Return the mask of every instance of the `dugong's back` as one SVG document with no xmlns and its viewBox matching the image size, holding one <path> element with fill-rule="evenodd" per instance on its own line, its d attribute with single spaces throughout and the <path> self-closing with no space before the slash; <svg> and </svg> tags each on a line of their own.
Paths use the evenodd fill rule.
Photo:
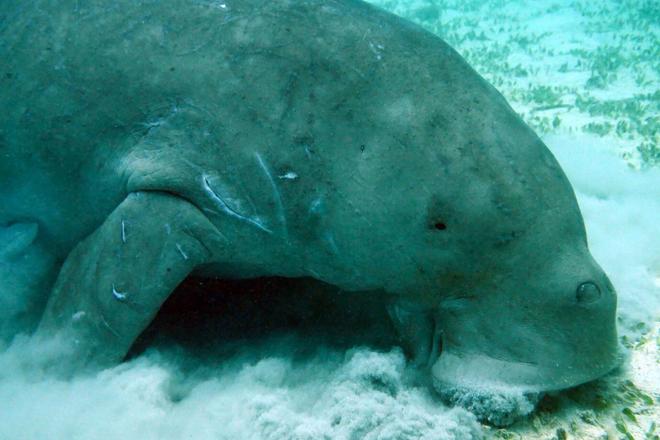
<svg viewBox="0 0 660 440">
<path fill-rule="evenodd" d="M 217 169 L 240 166 L 257 145 L 277 172 L 314 154 L 321 160 L 309 163 L 318 180 L 333 179 L 339 194 L 351 194 L 346 202 L 360 203 L 373 195 L 369 190 L 357 195 L 351 188 L 357 178 L 369 189 L 392 179 L 398 164 L 433 161 L 448 183 L 439 197 L 453 204 L 496 178 L 507 198 L 518 197 L 520 222 L 531 209 L 520 201 L 540 203 L 547 209 L 573 195 L 552 158 L 493 88 L 480 78 L 454 51 L 436 37 L 396 17 L 357 1 L 291 1 L 261 2 L 245 0 L 224 2 L 181 0 L 167 2 L 127 1 L 37 1 L 3 6 L 1 58 L 4 75 L 0 104 L 7 111 L 1 119 L 2 148 L 9 152 L 0 161 L 3 188 L 14 188 L 13 194 L 26 193 L 38 184 L 41 197 L 22 204 L 16 196 L 0 210 L 0 221 L 8 222 L 12 216 L 41 217 L 53 239 L 65 249 L 94 227 L 125 195 L 127 178 L 135 173 L 125 159 L 149 149 L 146 139 L 180 110 L 188 111 L 186 141 L 160 143 L 158 168 L 137 171 L 152 176 L 146 186 L 186 186 L 171 168 L 181 168 L 184 159 L 198 167 Z M 314 191 L 300 184 L 288 204 L 295 212 L 308 206 Z M 561 194 L 539 193 L 532 200 L 524 194 L 535 191 L 536 181 L 547 183 L 549 179 L 560 183 Z M 457 214 L 471 215 L 493 200 L 457 207 Z M 70 213 L 75 213 L 77 228 L 71 229 Z M 54 218 L 53 200 L 59 205 L 59 215 Z M 104 197 L 98 198 L 99 185 L 103 185 Z M 33 178 L 25 182 L 28 169 Z M 335 179 L 338 174 L 352 178 Z"/>
</svg>

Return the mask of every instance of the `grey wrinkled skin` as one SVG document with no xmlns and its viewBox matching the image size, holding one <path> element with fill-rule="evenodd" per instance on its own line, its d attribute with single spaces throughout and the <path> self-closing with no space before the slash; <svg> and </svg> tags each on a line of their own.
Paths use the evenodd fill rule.
<svg viewBox="0 0 660 440">
<path fill-rule="evenodd" d="M 437 387 L 534 392 L 568 388 L 603 375 L 616 365 L 615 291 L 587 248 L 583 221 L 570 184 L 548 149 L 511 109 L 501 95 L 441 39 L 404 20 L 356 0 L 226 0 L 10 1 L 0 5 L 0 222 L 14 256 L 39 250 L 32 286 L 53 285 L 34 339 L 61 338 L 64 355 L 52 361 L 73 371 L 118 363 L 176 285 L 189 274 L 239 278 L 259 276 L 312 277 L 351 291 L 380 290 L 413 360 L 431 373 Z M 3 289 L 14 292 L 24 277 L 3 282 Z"/>
</svg>

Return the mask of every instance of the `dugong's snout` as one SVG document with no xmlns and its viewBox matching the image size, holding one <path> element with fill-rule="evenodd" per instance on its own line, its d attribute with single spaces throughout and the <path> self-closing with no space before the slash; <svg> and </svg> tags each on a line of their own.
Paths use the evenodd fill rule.
<svg viewBox="0 0 660 440">
<path fill-rule="evenodd" d="M 436 381 L 470 387 L 514 387 L 534 392 L 566 389 L 599 378 L 619 365 L 621 359 L 615 322 L 616 293 L 604 274 L 601 281 L 587 280 L 573 284 L 573 298 L 564 303 L 562 298 L 554 304 L 545 297 L 530 301 L 520 298 L 501 304 L 484 299 L 483 304 L 473 304 L 474 310 L 443 310 L 438 319 L 442 324 L 445 334 L 442 353 L 431 369 Z M 452 325 L 453 318 L 461 314 L 459 326 Z"/>
<path fill-rule="evenodd" d="M 494 424 L 508 424 L 516 418 L 510 414 L 530 412 L 534 407 L 531 396 L 538 396 L 544 392 L 570 388 L 601 377 L 616 368 L 621 362 L 616 326 L 616 293 L 608 278 L 587 252 L 577 256 L 560 258 L 546 266 L 527 282 L 521 282 L 513 276 L 496 276 L 481 287 L 488 290 L 478 291 L 479 286 L 473 286 L 475 293 L 442 299 L 433 313 L 420 320 L 421 313 L 417 313 L 417 325 L 408 324 L 407 330 L 415 339 L 414 344 L 421 347 L 419 359 L 427 361 L 435 388 L 444 396 L 471 409 Z M 511 403 L 515 409 L 494 411 L 482 409 L 483 403 L 491 400 L 496 395 L 495 401 Z M 399 311 L 401 323 L 406 321 L 406 312 Z M 557 271 L 564 271 L 564 277 L 550 276 Z M 480 410 L 470 407 L 476 401 Z M 409 308 L 407 313 L 416 313 Z"/>
</svg>

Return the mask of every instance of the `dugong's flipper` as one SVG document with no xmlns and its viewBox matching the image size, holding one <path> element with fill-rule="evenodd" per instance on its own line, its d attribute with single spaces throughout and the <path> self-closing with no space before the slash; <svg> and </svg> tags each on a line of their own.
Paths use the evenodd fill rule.
<svg viewBox="0 0 660 440">
<path fill-rule="evenodd" d="M 196 267 L 212 260 L 213 243 L 221 235 L 196 207 L 183 199 L 167 193 L 146 191 L 130 194 L 107 218 L 97 230 L 73 249 L 64 263 L 35 336 L 35 341 L 55 339 L 62 358 L 53 360 L 60 371 L 59 361 L 68 373 L 89 366 L 95 367 L 106 366 L 118 362 L 123 358 L 138 335 L 149 323 L 172 290 Z"/>
</svg>

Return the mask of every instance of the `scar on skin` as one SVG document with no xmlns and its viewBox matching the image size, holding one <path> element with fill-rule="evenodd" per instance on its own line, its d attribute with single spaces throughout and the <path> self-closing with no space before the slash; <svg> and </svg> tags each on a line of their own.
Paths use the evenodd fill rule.
<svg viewBox="0 0 660 440">
<path fill-rule="evenodd" d="M 183 258 L 184 260 L 188 260 L 189 258 L 185 252 L 183 250 L 180 244 L 178 243 L 177 242 L 176 246 L 179 252 Z"/>
<path fill-rule="evenodd" d="M 340 253 L 333 234 L 331 232 L 327 231 L 323 234 L 323 237 L 329 246 L 331 250 L 334 254 L 339 255 Z"/>
<path fill-rule="evenodd" d="M 116 299 L 121 302 L 124 302 L 127 298 L 127 293 L 125 292 L 121 292 L 117 291 L 114 284 L 112 286 L 112 293 L 115 298 Z"/>
<path fill-rule="evenodd" d="M 114 336 L 118 338 L 120 337 L 119 333 L 112 328 L 103 316 L 101 316 L 101 320 L 103 324 Z"/>
<path fill-rule="evenodd" d="M 319 213 L 321 210 L 322 203 L 322 199 L 323 198 L 319 197 L 315 199 L 310 203 L 309 213 Z"/>
<path fill-rule="evenodd" d="M 288 230 L 286 218 L 280 191 L 267 166 L 260 154 L 257 152 L 255 152 L 255 156 L 259 164 L 270 183 L 273 192 L 273 196 L 278 212 L 278 216 L 283 228 L 285 236 L 288 237 Z"/>
<path fill-rule="evenodd" d="M 208 175 L 202 175 L 203 189 L 209 196 L 224 213 L 230 216 L 250 224 L 265 232 L 272 234 L 272 231 L 258 220 L 245 216 L 232 209 L 217 192 L 215 192 L 211 186 Z"/>
<path fill-rule="evenodd" d="M 278 177 L 279 179 L 290 180 L 294 180 L 298 178 L 299 177 L 298 174 L 292 171 L 289 171 L 282 175 L 279 175 Z"/>
</svg>

